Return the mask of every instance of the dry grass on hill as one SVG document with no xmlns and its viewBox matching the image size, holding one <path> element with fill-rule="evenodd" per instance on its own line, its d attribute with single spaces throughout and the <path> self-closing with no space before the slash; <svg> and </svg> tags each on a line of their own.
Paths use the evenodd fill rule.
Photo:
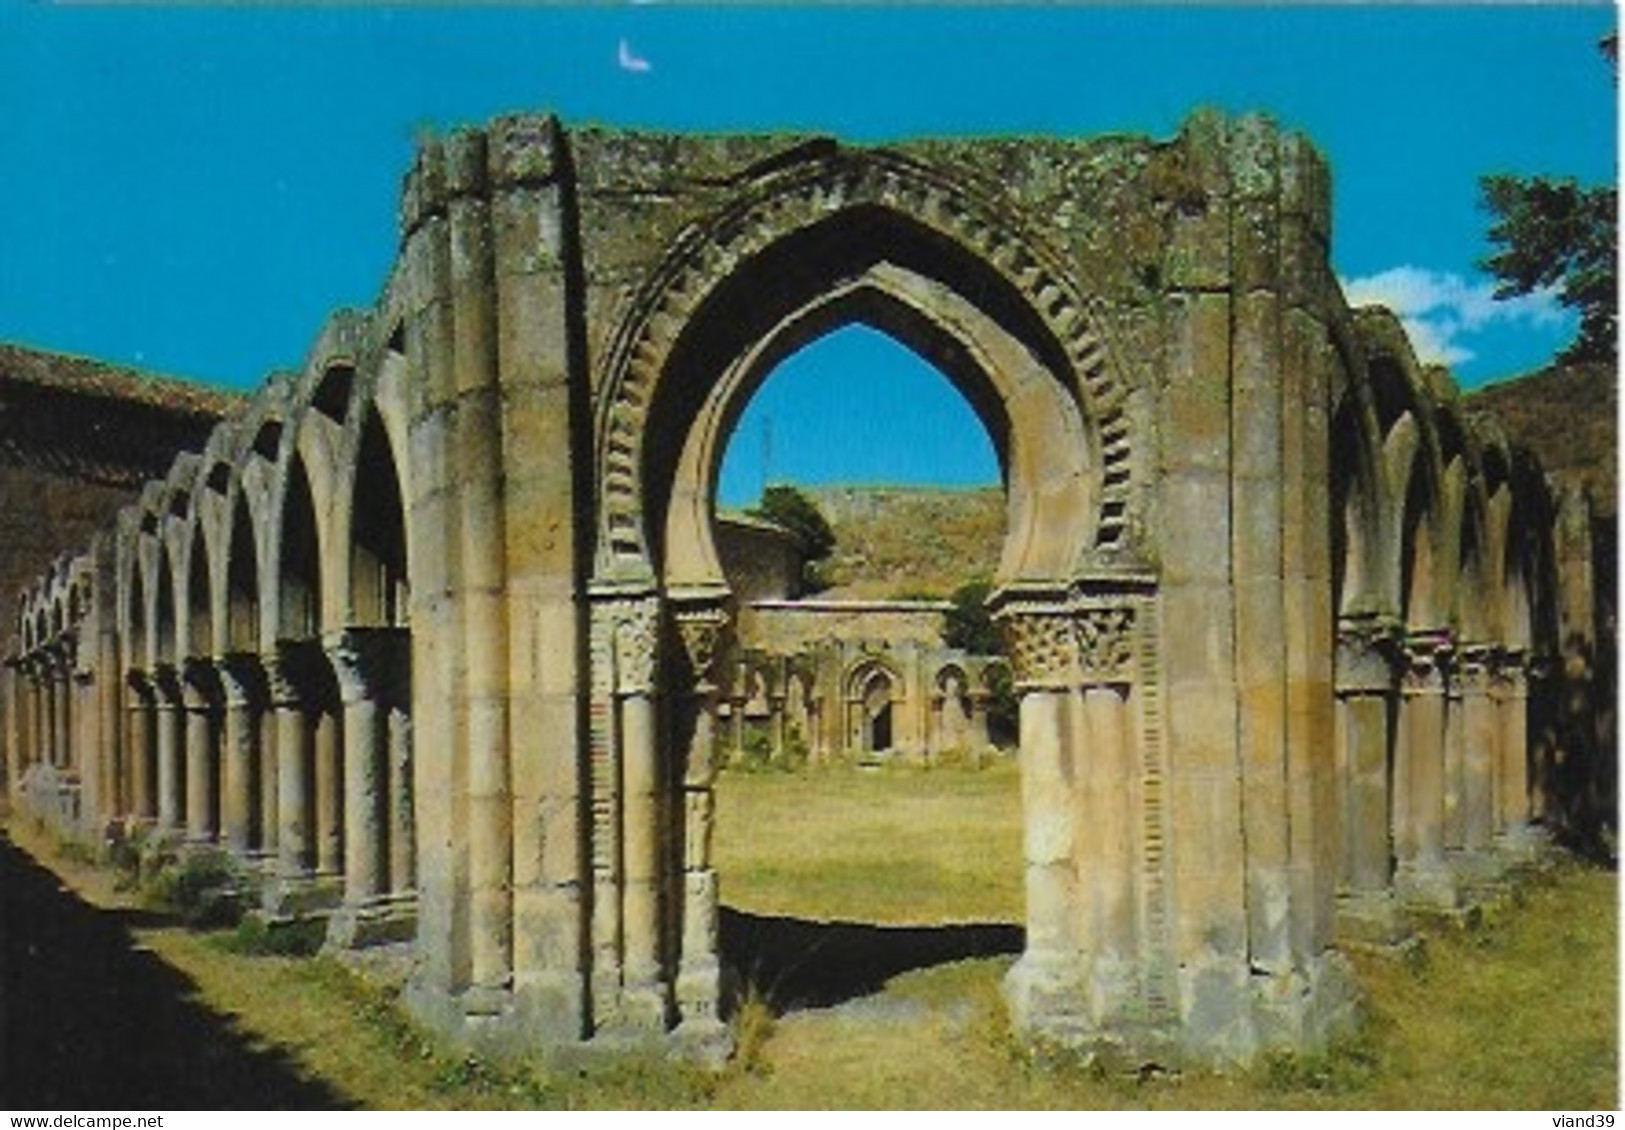
<svg viewBox="0 0 1625 1130">
<path fill-rule="evenodd" d="M 993 576 L 1005 536 L 1005 502 L 1002 490 L 996 487 L 962 490 L 896 487 L 838 487 L 808 491 L 825 515 L 836 535 L 836 548 L 827 570 L 833 586 L 828 596 L 857 598 L 944 597 L 968 580 Z"/>
<path fill-rule="evenodd" d="M 1489 413 L 1499 420 L 1511 441 L 1532 449 L 1547 472 L 1560 481 L 1577 481 L 1589 486 L 1602 514 L 1615 515 L 1617 504 L 1617 374 L 1615 366 L 1599 362 L 1547 368 L 1531 375 L 1487 386 L 1464 397 L 1469 414 Z"/>
</svg>

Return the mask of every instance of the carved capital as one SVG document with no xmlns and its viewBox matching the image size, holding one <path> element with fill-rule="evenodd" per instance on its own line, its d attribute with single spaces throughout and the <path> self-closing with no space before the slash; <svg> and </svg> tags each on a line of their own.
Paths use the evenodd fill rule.
<svg viewBox="0 0 1625 1130">
<path fill-rule="evenodd" d="M 341 698 L 348 703 L 370 698 L 383 704 L 394 698 L 401 682 L 401 665 L 407 660 L 409 641 L 403 629 L 384 627 L 350 627 L 329 636 L 324 646 L 339 686 Z"/>
<path fill-rule="evenodd" d="M 653 694 L 658 686 L 660 607 L 655 593 L 633 595 L 607 595 L 594 600 L 592 607 L 591 645 L 593 654 L 592 671 L 595 694 Z"/>
<path fill-rule="evenodd" d="M 1388 693 L 1396 687 L 1404 653 L 1404 632 L 1398 624 L 1386 618 L 1368 615 L 1342 616 L 1337 623 L 1336 688 L 1339 694 Z"/>
<path fill-rule="evenodd" d="M 178 706 L 182 700 L 181 680 L 176 669 L 172 664 L 162 662 L 155 665 L 150 673 L 150 684 L 154 691 L 157 705 L 161 707 Z"/>
<path fill-rule="evenodd" d="M 1529 675 L 1529 654 L 1521 648 L 1504 648 L 1497 650 L 1491 672 L 1493 683 L 1501 692 L 1515 697 L 1527 694 Z"/>
<path fill-rule="evenodd" d="M 714 669 L 731 618 L 726 609 L 719 605 L 678 606 L 674 610 L 675 625 L 695 681 L 696 693 L 705 694 L 715 690 Z"/>
<path fill-rule="evenodd" d="M 203 657 L 188 657 L 182 662 L 181 671 L 184 692 L 189 707 L 202 708 L 219 696 L 221 691 L 217 667 L 212 659 Z"/>
<path fill-rule="evenodd" d="M 216 662 L 224 698 L 228 707 L 240 707 L 265 699 L 265 674 L 259 655 L 247 652 L 233 652 L 219 657 Z"/>
<path fill-rule="evenodd" d="M 309 686 L 313 669 L 318 664 L 326 665 L 327 661 L 320 644 L 315 641 L 278 641 L 273 651 L 262 655 L 261 662 L 265 674 L 268 694 L 271 705 L 278 708 L 297 708 L 303 705 L 309 695 Z"/>
<path fill-rule="evenodd" d="M 994 616 L 1004 634 L 1016 683 L 1024 689 L 1056 689 L 1103 683 L 1117 683 L 1131 681 L 1135 645 L 1136 613 L 1131 604 L 1074 605 L 1014 603 L 1006 603 Z"/>
<path fill-rule="evenodd" d="M 1408 632 L 1405 638 L 1403 682 L 1404 691 L 1410 694 L 1443 693 L 1454 662 L 1455 654 L 1455 641 L 1447 629 Z"/>
<path fill-rule="evenodd" d="M 1453 679 L 1463 694 L 1488 694 L 1495 662 L 1495 649 L 1491 644 L 1467 643 L 1458 647 Z"/>
</svg>

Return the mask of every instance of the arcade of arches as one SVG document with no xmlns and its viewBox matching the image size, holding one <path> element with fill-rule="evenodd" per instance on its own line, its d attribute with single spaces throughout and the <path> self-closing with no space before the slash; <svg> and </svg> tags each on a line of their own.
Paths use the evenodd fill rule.
<svg viewBox="0 0 1625 1130">
<path fill-rule="evenodd" d="M 720 455 L 743 406 L 780 358 L 855 321 L 888 333 L 938 366 L 982 419 L 1003 468 L 1009 523 L 990 607 L 1005 634 L 1017 689 L 1025 833 L 1026 945 L 1005 986 L 1014 1025 L 1032 1038 L 1165 1061 L 1240 1061 L 1271 1047 L 1311 1048 L 1351 1019 L 1351 987 L 1336 940 L 1397 937 L 1415 908 L 1456 909 L 1566 826 L 1569 784 L 1597 752 L 1583 741 L 1594 618 L 1587 500 L 1554 495 L 1529 457 L 1462 413 L 1448 373 L 1420 365 L 1390 313 L 1349 309 L 1328 267 L 1329 173 L 1312 147 L 1261 119 L 1198 115 L 1172 140 L 937 142 L 859 149 L 820 139 L 704 138 L 565 129 L 549 117 L 510 117 L 424 145 L 403 187 L 399 257 L 373 309 L 335 315 L 298 373 L 274 375 L 82 552 L 67 556 L 23 596 L 5 687 L 5 774 L 11 796 L 90 837 L 116 821 L 189 843 L 222 845 L 264 872 L 267 915 L 325 915 L 332 945 L 410 938 L 417 949 L 410 1007 L 449 1039 L 499 1055 L 634 1038 L 723 1047 L 712 821 L 717 752 L 726 746 L 741 617 L 711 522 Z M 852 740 L 874 747 L 904 732 L 884 664 L 871 663 L 843 686 Z"/>
</svg>

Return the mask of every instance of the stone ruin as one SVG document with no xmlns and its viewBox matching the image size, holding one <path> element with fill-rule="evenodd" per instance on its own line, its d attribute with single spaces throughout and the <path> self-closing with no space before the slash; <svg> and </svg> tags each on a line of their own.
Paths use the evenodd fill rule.
<svg viewBox="0 0 1625 1130">
<path fill-rule="evenodd" d="M 5 774 L 13 797 L 48 770 L 66 801 L 54 811 L 89 835 L 119 819 L 192 844 L 221 844 L 264 873 L 267 915 L 326 915 L 334 946 L 410 937 L 417 953 L 409 1007 L 450 1042 L 500 1056 L 664 1042 L 703 1054 L 726 1048 L 711 830 L 718 751 L 736 714 L 742 608 L 722 563 L 712 513 L 720 455 L 745 403 L 778 361 L 824 333 L 863 321 L 931 360 L 979 414 L 1002 465 L 1009 520 L 990 608 L 1005 634 L 1017 691 L 1025 841 L 1025 949 L 1005 984 L 1012 1021 L 1026 1038 L 1139 1061 L 1236 1063 L 1267 1049 L 1316 1047 L 1351 1020 L 1352 984 L 1336 941 L 1398 937 L 1416 912 L 1453 912 L 1565 831 L 1574 776 L 1605 772 L 1593 735 L 1594 566 L 1585 498 L 1554 494 L 1529 456 L 1463 414 L 1449 374 L 1420 364 L 1391 313 L 1349 308 L 1329 268 L 1329 171 L 1310 143 L 1261 119 L 1198 114 L 1172 139 L 929 141 L 863 149 L 820 138 L 671 136 L 564 127 L 552 117 L 512 116 L 423 145 L 403 187 L 398 258 L 373 308 L 334 315 L 297 373 L 275 374 L 90 541 L 23 593 L 5 686 Z"/>
</svg>

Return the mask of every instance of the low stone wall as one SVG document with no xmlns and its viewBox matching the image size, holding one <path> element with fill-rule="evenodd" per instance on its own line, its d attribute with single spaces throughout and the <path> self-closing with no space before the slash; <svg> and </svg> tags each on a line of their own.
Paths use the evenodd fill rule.
<svg viewBox="0 0 1625 1130">
<path fill-rule="evenodd" d="M 884 639 L 893 645 L 912 644 L 933 648 L 942 646 L 946 615 L 952 606 L 946 602 L 896 601 L 798 601 L 764 600 L 743 605 L 740 610 L 739 631 L 741 645 L 777 654 L 792 654 L 826 641 L 853 643 Z"/>
</svg>

